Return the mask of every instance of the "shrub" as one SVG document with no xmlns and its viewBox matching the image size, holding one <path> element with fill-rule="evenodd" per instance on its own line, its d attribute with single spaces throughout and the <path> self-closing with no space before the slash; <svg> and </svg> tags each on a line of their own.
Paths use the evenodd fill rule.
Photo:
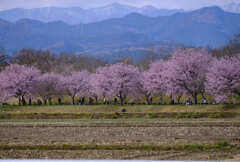
<svg viewBox="0 0 240 162">
<path fill-rule="evenodd" d="M 118 115 L 114 114 L 104 114 L 103 118 L 104 116 L 104 119 L 117 119 L 118 117 Z"/>
<path fill-rule="evenodd" d="M 176 118 L 201 118 L 201 113 L 197 112 L 180 112 L 182 113 L 178 113 L 176 116 Z"/>
<path fill-rule="evenodd" d="M 222 147 L 226 147 L 230 145 L 229 143 L 225 141 L 220 141 L 222 142 L 217 143 L 217 146 Z"/>
<path fill-rule="evenodd" d="M 212 113 L 207 116 L 210 118 L 222 118 L 223 117 L 223 113 L 217 112 L 219 113 Z"/>
<path fill-rule="evenodd" d="M 158 114 L 154 113 L 150 113 L 146 115 L 146 117 L 151 119 L 156 118 L 158 118 Z"/>
</svg>

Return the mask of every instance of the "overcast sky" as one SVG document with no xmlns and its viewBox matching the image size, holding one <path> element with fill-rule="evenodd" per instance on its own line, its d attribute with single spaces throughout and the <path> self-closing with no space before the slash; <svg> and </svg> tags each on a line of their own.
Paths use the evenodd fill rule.
<svg viewBox="0 0 240 162">
<path fill-rule="evenodd" d="M 0 10 L 4 10 L 14 8 L 37 8 L 54 6 L 57 7 L 73 7 L 71 6 L 86 8 L 91 8 L 98 7 L 113 3 L 115 2 L 140 7 L 147 5 L 152 5 L 159 8 L 164 8 L 168 9 L 179 8 L 189 10 L 198 8 L 206 6 L 219 5 L 224 5 L 233 2 L 239 2 L 240 4 L 240 0 L 0 0 Z"/>
</svg>

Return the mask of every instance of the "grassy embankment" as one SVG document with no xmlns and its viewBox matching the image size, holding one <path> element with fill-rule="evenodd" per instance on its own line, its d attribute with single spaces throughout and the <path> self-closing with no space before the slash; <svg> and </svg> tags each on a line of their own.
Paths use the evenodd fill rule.
<svg viewBox="0 0 240 162">
<path fill-rule="evenodd" d="M 174 118 L 178 119 L 185 118 L 236 118 L 240 117 L 240 105 L 194 105 L 190 106 L 182 105 L 133 105 L 135 106 L 127 105 L 122 106 L 118 105 L 85 105 L 81 106 L 77 105 L 61 105 L 63 106 L 55 105 L 48 105 L 46 106 L 4 106 L 0 115 L 0 119 L 135 119 L 133 118 L 142 119 L 149 119 L 160 118 L 164 119 L 169 118 Z M 123 107 L 127 112 L 122 112 Z"/>
<path fill-rule="evenodd" d="M 234 105 L 228 104 L 230 105 L 193 105 L 189 106 L 183 105 L 133 105 L 135 106 L 127 105 L 90 105 L 60 105 L 62 106 L 57 105 L 35 106 L 4 106 L 3 109 L 3 113 L 108 113 L 121 112 L 122 108 L 126 108 L 127 112 L 132 113 L 138 113 L 171 112 L 224 112 L 222 111 L 240 113 L 240 105 Z"/>
</svg>

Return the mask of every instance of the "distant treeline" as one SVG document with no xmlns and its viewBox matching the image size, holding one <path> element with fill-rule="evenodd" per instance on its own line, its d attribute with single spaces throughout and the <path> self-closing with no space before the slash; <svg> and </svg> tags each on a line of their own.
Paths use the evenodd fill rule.
<svg viewBox="0 0 240 162">
<path fill-rule="evenodd" d="M 90 71 L 94 71 L 97 67 L 102 66 L 106 64 L 104 61 L 93 57 L 68 53 L 62 53 L 58 55 L 47 50 L 22 49 L 11 56 L 10 56 L 6 54 L 2 54 L 1 59 L 1 65 L 4 66 L 7 64 L 15 64 L 24 65 L 30 67 L 35 67 L 37 68 L 43 73 L 49 72 L 62 73 L 62 74 L 67 73 L 74 71 L 80 71 L 84 69 Z"/>
<path fill-rule="evenodd" d="M 0 49 L 0 71 L 4 67 L 9 64 L 16 64 L 28 66 L 33 66 L 39 69 L 42 73 L 51 72 L 64 74 L 66 73 L 70 73 L 73 71 L 78 71 L 87 70 L 90 72 L 94 72 L 98 67 L 103 66 L 110 63 L 100 58 L 95 57 L 88 55 L 80 55 L 72 53 L 64 53 L 56 54 L 48 50 L 23 49 L 17 52 L 12 55 L 7 54 L 4 49 Z M 232 40 L 226 45 L 220 48 L 216 49 L 208 48 L 208 52 L 214 56 L 218 57 L 231 56 L 240 53 L 240 33 Z M 142 70 L 146 70 L 152 62 L 159 60 L 159 55 L 155 50 L 150 50 L 148 53 L 144 54 L 142 58 L 137 60 L 137 61 L 130 57 L 127 57 L 112 63 L 122 62 L 134 65 L 138 67 Z"/>
</svg>

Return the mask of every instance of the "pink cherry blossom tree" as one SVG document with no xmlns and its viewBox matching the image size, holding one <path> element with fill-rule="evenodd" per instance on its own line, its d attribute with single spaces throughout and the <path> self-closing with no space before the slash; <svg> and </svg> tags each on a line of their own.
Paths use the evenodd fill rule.
<svg viewBox="0 0 240 162">
<path fill-rule="evenodd" d="M 145 71 L 141 73 L 139 79 L 139 84 L 138 88 L 140 93 L 145 97 L 147 104 L 152 104 L 152 100 L 151 100 L 153 93 L 151 82 L 152 81 L 150 76 L 152 75 L 147 71 Z"/>
<path fill-rule="evenodd" d="M 170 91 L 181 93 L 190 96 L 194 99 L 195 104 L 197 104 L 197 97 L 199 94 L 204 95 L 205 91 L 206 71 L 207 73 L 211 60 L 212 62 L 212 57 L 204 50 L 200 49 L 196 49 L 190 48 L 191 49 L 186 49 L 178 50 L 173 54 L 169 61 L 168 65 L 167 76 L 169 84 L 172 88 L 173 86 L 175 88 Z"/>
<path fill-rule="evenodd" d="M 85 96 L 83 95 L 87 94 L 89 87 L 89 73 L 87 71 L 84 71 L 80 72 L 74 72 L 70 74 L 72 75 L 61 77 L 60 83 L 60 87 L 64 90 L 64 92 L 72 98 L 72 104 L 75 104 L 75 98 L 77 95 L 80 96 Z"/>
<path fill-rule="evenodd" d="M 46 73 L 44 74 L 39 76 L 34 83 L 34 85 L 32 89 L 31 88 L 31 93 L 34 94 L 35 97 L 41 97 L 45 105 L 47 104 L 47 100 L 48 101 L 50 105 L 52 102 L 52 98 L 60 94 L 60 89 L 58 87 L 60 76 L 58 74 L 50 73 Z"/>
<path fill-rule="evenodd" d="M 164 94 L 166 90 L 165 83 L 165 79 L 163 75 L 164 71 L 164 61 L 160 60 L 162 61 L 158 61 L 151 64 L 149 69 L 145 74 L 145 78 L 146 82 L 145 84 L 149 92 L 151 92 L 153 94 L 160 96 L 160 102 L 162 102 L 162 97 Z"/>
<path fill-rule="evenodd" d="M 225 102 L 228 97 L 233 96 L 240 96 L 240 54 L 237 54 L 239 55 L 229 58 L 226 57 L 224 58 L 214 60 L 208 73 L 207 74 L 207 83 L 206 81 L 207 92 L 215 97 L 215 98 L 218 103 L 222 103 Z"/>
<path fill-rule="evenodd" d="M 137 86 L 135 86 L 139 84 L 139 70 L 135 67 L 131 65 L 127 65 L 122 63 L 112 65 L 97 69 L 97 73 L 100 77 L 99 78 L 99 85 L 101 85 L 101 87 L 100 87 L 105 95 L 117 97 L 120 99 L 121 105 L 125 103 L 127 96 L 132 95 L 136 95 L 136 94 L 138 90 Z"/>
<path fill-rule="evenodd" d="M 2 92 L 3 94 L 0 96 L 4 96 L 5 99 L 7 95 L 9 97 L 14 97 L 18 98 L 19 102 L 19 104 L 23 104 L 24 106 L 26 104 L 25 97 L 25 96 L 30 95 L 31 95 L 31 89 L 33 88 L 33 84 L 36 80 L 36 78 L 40 75 L 40 71 L 38 69 L 31 67 L 27 67 L 15 64 L 13 64 L 11 65 L 6 67 L 1 73 L 1 77 L 0 81 Z"/>
<path fill-rule="evenodd" d="M 109 72 L 109 66 L 104 66 L 106 67 L 99 67 L 96 72 L 95 78 L 96 80 L 95 84 L 97 87 L 97 89 L 99 89 L 101 93 L 103 98 L 107 97 L 110 98 L 114 96 L 112 96 L 113 92 L 112 85 L 113 80 L 112 76 L 113 77 Z"/>
<path fill-rule="evenodd" d="M 8 92 L 6 92 L 6 91 L 2 85 L 2 84 L 0 84 L 0 99 L 0 103 L 2 103 L 6 102 L 9 97 Z M 1 76 L 1 72 L 0 74 L 0 83 L 1 83 L 2 83 L 1 79 L 5 77 Z"/>
<path fill-rule="evenodd" d="M 164 78 L 163 81 L 165 93 L 166 96 L 170 96 L 171 100 L 175 100 L 175 103 L 180 103 L 180 100 L 184 93 L 184 91 L 180 86 L 176 86 L 175 82 L 172 80 L 172 76 L 173 77 L 171 72 L 172 64 L 173 62 L 166 60 L 163 65 L 162 77 Z"/>
<path fill-rule="evenodd" d="M 88 95 L 91 97 L 95 98 L 97 105 L 98 103 L 98 98 L 101 97 L 105 97 L 104 92 L 100 84 L 101 84 L 101 75 L 95 74 L 91 74 L 89 77 L 89 82 Z"/>
</svg>

